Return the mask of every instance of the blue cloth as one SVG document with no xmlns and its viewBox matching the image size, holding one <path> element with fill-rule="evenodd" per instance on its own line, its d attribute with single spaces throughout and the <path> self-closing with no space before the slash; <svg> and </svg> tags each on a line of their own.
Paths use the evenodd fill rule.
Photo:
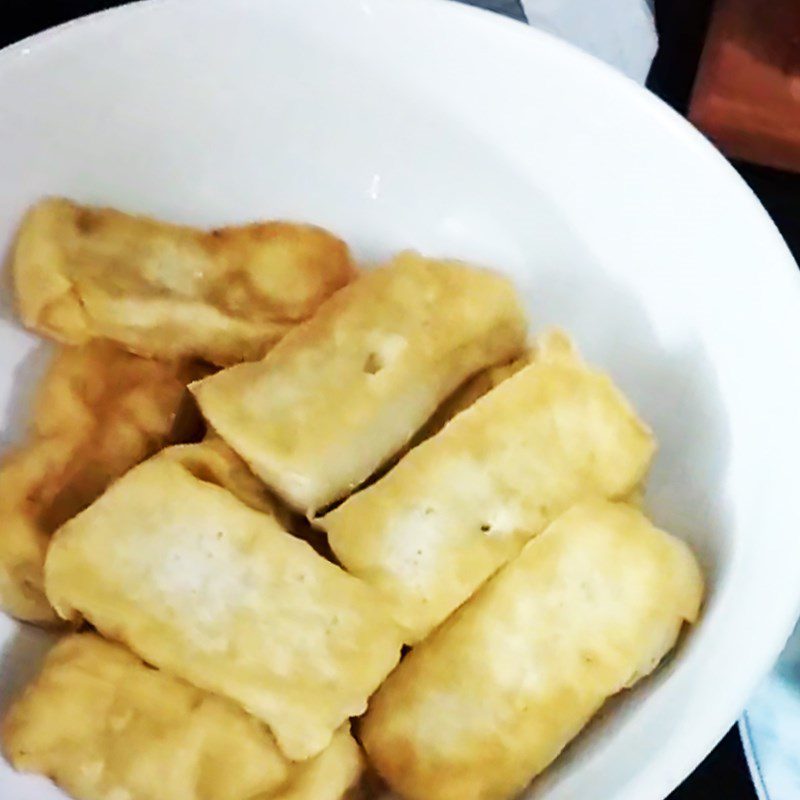
<svg viewBox="0 0 800 800">
<path fill-rule="evenodd" d="M 526 19 L 519 0 L 457 0 L 466 4 L 483 8 L 502 14 L 525 23 Z"/>
<path fill-rule="evenodd" d="M 762 800 L 797 800 L 800 796 L 800 624 L 798 624 L 776 666 L 763 682 L 752 698 L 740 722 L 741 733 L 757 792 Z"/>
</svg>

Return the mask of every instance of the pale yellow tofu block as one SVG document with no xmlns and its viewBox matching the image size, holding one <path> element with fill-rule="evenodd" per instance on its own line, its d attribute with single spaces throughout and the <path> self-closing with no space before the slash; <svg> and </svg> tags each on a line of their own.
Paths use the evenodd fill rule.
<svg viewBox="0 0 800 800">
<path fill-rule="evenodd" d="M 122 646 L 107 641 L 92 633 L 64 637 L 49 654 L 38 677 L 11 706 L 3 725 L 3 747 L 10 762 L 18 770 L 46 775 L 78 800 L 338 800 L 359 777 L 362 757 L 346 726 L 336 733 L 330 747 L 316 758 L 299 764 L 285 759 L 266 727 L 229 701 L 196 688 L 164 672 L 150 668 Z"/>
<path fill-rule="evenodd" d="M 285 532 L 274 516 L 251 508 L 221 486 L 200 479 L 167 452 L 130 471 L 90 507 L 60 529 L 53 538 L 46 561 L 46 591 L 55 609 L 65 619 L 85 618 L 106 636 L 125 643 L 145 660 L 204 689 L 232 699 L 269 726 L 286 756 L 298 760 L 318 754 L 329 744 L 333 732 L 350 717 L 363 713 L 369 696 L 398 662 L 402 636 L 380 596 L 370 587 L 316 554 L 309 545 Z"/>
<path fill-rule="evenodd" d="M 379 589 L 391 601 L 396 619 L 406 628 L 407 643 L 419 641 L 469 597 L 500 566 L 516 555 L 527 541 L 576 501 L 592 495 L 621 499 L 644 479 L 654 452 L 653 437 L 608 377 L 585 366 L 562 333 L 553 332 L 542 339 L 533 361 L 452 419 L 440 432 L 411 451 L 387 475 L 322 518 L 321 524 L 339 561 L 347 570 Z"/>
<path fill-rule="evenodd" d="M 24 218 L 13 255 L 13 271 L 18 306 L 24 324 L 63 343 L 77 345 L 99 338 L 112 340 L 141 355 L 165 359 L 200 358 L 221 366 L 259 358 L 293 326 L 311 316 L 322 302 L 356 275 L 347 246 L 332 234 L 313 226 L 271 221 L 205 231 L 103 208 L 83 206 L 64 198 L 48 198 L 35 205 Z"/>
<path fill-rule="evenodd" d="M 86 346 L 60 348 L 46 372 L 34 406 L 28 441 L 5 456 L 0 466 L 0 608 L 25 621 L 48 624 L 58 621 L 43 591 L 43 569 L 45 554 L 51 536 L 58 526 L 90 504 L 112 481 L 165 445 L 173 436 L 187 383 L 203 373 L 198 367 L 181 363 L 166 363 L 142 359 L 108 343 L 98 342 Z"/>
<path fill-rule="evenodd" d="M 373 698 L 360 732 L 368 757 L 392 788 L 408 800 L 505 800 L 516 796 L 534 777 L 549 765 L 609 698 L 651 672 L 673 646 L 684 623 L 697 620 L 703 592 L 703 579 L 695 558 L 684 543 L 657 529 L 638 511 L 627 505 L 595 500 L 574 506 L 534 540 L 431 636 L 410 653 Z"/>
<path fill-rule="evenodd" d="M 406 252 L 384 267 L 366 273 L 325 303 L 311 320 L 293 330 L 261 362 L 234 366 L 191 387 L 206 419 L 268 485 L 293 506 L 309 515 L 352 491 L 411 439 L 444 399 L 468 377 L 486 366 L 514 357 L 524 349 L 525 318 L 513 286 L 502 276 L 455 262 L 434 261 Z"/>
</svg>

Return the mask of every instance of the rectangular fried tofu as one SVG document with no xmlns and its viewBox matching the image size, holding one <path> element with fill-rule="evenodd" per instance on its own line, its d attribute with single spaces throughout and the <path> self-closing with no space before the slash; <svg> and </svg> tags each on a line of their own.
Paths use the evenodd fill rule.
<svg viewBox="0 0 800 800">
<path fill-rule="evenodd" d="M 356 275 L 346 244 L 331 234 L 314 226 L 272 221 L 205 231 L 103 208 L 84 206 L 63 198 L 48 198 L 35 205 L 24 218 L 13 254 L 13 271 L 18 308 L 25 325 L 60 342 L 76 345 L 100 338 L 117 342 L 134 353 L 162 359 L 197 358 L 222 366 L 259 358 L 293 326 L 311 316 L 322 302 Z"/>
<path fill-rule="evenodd" d="M 173 436 L 188 382 L 202 374 L 199 367 L 181 362 L 166 363 L 142 359 L 106 342 L 95 342 L 85 346 L 60 348 L 50 365 L 39 390 L 32 416 L 28 441 L 10 453 L 0 462 L 0 607 L 22 620 L 40 623 L 54 623 L 58 619 L 43 594 L 43 564 L 50 537 L 58 526 L 90 504 L 112 481 L 165 445 Z"/>
<path fill-rule="evenodd" d="M 122 646 L 107 641 L 92 633 L 64 637 L 50 652 L 38 677 L 11 706 L 3 725 L 3 748 L 12 765 L 18 770 L 46 775 L 78 800 L 111 800 L 116 797 L 146 800 L 338 800 L 361 773 L 361 754 L 346 725 L 335 735 L 330 746 L 316 758 L 298 765 L 285 759 L 266 727 L 229 701 L 196 688 L 164 672 L 150 668 Z"/>
<path fill-rule="evenodd" d="M 644 479 L 655 449 L 652 436 L 608 377 L 585 367 L 565 335 L 555 331 L 542 339 L 532 362 L 455 416 L 440 432 L 411 451 L 388 474 L 323 517 L 320 522 L 341 565 L 381 591 L 391 601 L 396 618 L 406 630 L 406 643 L 418 642 L 468 598 L 496 569 L 519 553 L 524 544 L 573 503 L 589 495 L 622 499 Z"/>
<path fill-rule="evenodd" d="M 352 491 L 412 438 L 443 400 L 467 378 L 483 368 L 518 355 L 525 345 L 525 317 L 514 289 L 504 277 L 455 262 L 434 261 L 406 252 L 385 267 L 366 273 L 327 302 L 311 320 L 292 331 L 261 362 L 234 366 L 191 387 L 204 415 L 213 427 L 288 504 L 309 515 Z"/>
<path fill-rule="evenodd" d="M 316 554 L 309 545 L 286 532 L 274 516 L 254 509 L 215 482 L 204 481 L 167 451 L 129 472 L 86 510 L 56 532 L 48 552 L 45 572 L 47 597 L 63 619 L 85 618 L 106 636 L 126 644 L 143 659 L 202 688 L 235 701 L 270 727 L 284 754 L 298 761 L 319 754 L 329 743 L 332 735 L 348 718 L 363 713 L 369 696 L 399 660 L 402 636 L 381 597 L 372 588 Z"/>
<path fill-rule="evenodd" d="M 638 510 L 624 504 L 593 500 L 573 507 L 533 541 L 430 637 L 413 649 L 372 699 L 359 733 L 369 759 L 390 786 L 407 800 L 510 800 L 549 765 L 608 699 L 650 673 L 673 646 L 684 623 L 697 620 L 704 588 L 698 564 L 684 543 L 655 528 Z"/>
</svg>

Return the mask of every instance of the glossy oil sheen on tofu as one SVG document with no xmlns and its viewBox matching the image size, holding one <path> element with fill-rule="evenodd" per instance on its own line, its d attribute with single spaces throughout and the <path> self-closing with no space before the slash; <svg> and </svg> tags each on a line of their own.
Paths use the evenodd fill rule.
<svg viewBox="0 0 800 800">
<path fill-rule="evenodd" d="M 284 758 L 266 727 L 231 702 L 198 689 L 164 672 L 150 668 L 123 647 L 89 633 L 69 636 L 61 640 L 48 655 L 41 673 L 13 704 L 3 724 L 3 747 L 11 763 L 19 770 L 47 775 L 78 800 L 329 800 L 338 800 L 362 771 L 359 751 L 346 726 L 335 735 L 331 745 L 313 760 L 296 764 Z"/>
<path fill-rule="evenodd" d="M 704 584 L 696 561 L 686 544 L 653 527 L 636 508 L 596 499 L 573 507 L 530 543 L 439 629 L 410 653 L 373 698 L 359 732 L 371 762 L 398 793 L 409 800 L 510 800 L 552 761 L 606 700 L 651 672 L 673 646 L 684 622 L 697 620 Z"/>
<path fill-rule="evenodd" d="M 287 533 L 273 516 L 250 507 L 215 483 L 200 479 L 167 453 L 156 457 L 128 473 L 88 509 L 56 532 L 46 562 L 46 591 L 53 606 L 63 618 L 86 617 L 102 634 L 125 643 L 147 661 L 200 687 L 232 699 L 269 726 L 286 756 L 295 759 L 309 758 L 326 748 L 334 731 L 349 718 L 364 712 L 367 699 L 398 661 L 402 637 L 376 591 L 316 554 L 310 546 Z"/>
<path fill-rule="evenodd" d="M 391 600 L 397 620 L 407 629 L 408 644 L 420 640 L 470 596 L 497 568 L 516 555 L 527 541 L 573 503 L 588 495 L 623 498 L 644 479 L 654 451 L 652 436 L 608 377 L 585 367 L 564 335 L 555 331 L 542 339 L 530 365 L 515 373 L 455 417 L 443 430 L 411 451 L 387 475 L 322 518 L 333 551 L 346 569 L 379 589 Z"/>
<path fill-rule="evenodd" d="M 165 359 L 200 358 L 222 366 L 259 358 L 292 327 L 312 315 L 321 302 L 356 275 L 346 244 L 331 234 L 315 226 L 278 222 L 256 223 L 207 231 L 167 223 L 106 208 L 86 207 L 62 198 L 48 198 L 33 207 L 23 221 L 14 252 L 13 269 L 17 302 L 23 322 L 30 328 L 67 344 L 82 344 L 96 338 L 110 339 L 141 355 Z"/>
<path fill-rule="evenodd" d="M 43 569 L 46 550 L 54 530 L 91 503 L 115 479 L 168 443 L 172 438 L 188 382 L 202 374 L 198 367 L 179 362 L 167 363 L 143 359 L 106 342 L 94 342 L 81 347 L 59 347 L 45 375 L 36 397 L 27 442 L 2 457 L 0 464 L 0 608 L 25 621 L 51 625 L 58 620 L 43 592 Z"/>
<path fill-rule="evenodd" d="M 309 514 L 348 494 L 409 441 L 445 397 L 471 375 L 489 365 L 512 358 L 524 349 L 525 318 L 512 284 L 499 275 L 453 262 L 434 261 L 406 252 L 385 267 L 367 273 L 331 298 L 310 321 L 294 330 L 260 362 L 235 366 L 192 386 L 202 412 L 219 434 L 249 463 L 254 471 L 292 506 Z"/>
</svg>

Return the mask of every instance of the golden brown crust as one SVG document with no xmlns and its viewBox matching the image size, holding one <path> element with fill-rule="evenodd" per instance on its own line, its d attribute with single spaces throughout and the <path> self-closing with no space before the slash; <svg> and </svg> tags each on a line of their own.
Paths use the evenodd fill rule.
<svg viewBox="0 0 800 800">
<path fill-rule="evenodd" d="M 684 543 L 653 527 L 637 509 L 596 499 L 573 507 L 533 541 L 431 636 L 412 650 L 372 699 L 359 733 L 370 760 L 393 789 L 409 800 L 509 800 L 552 761 L 606 700 L 652 671 L 673 646 L 683 623 L 697 620 L 704 586 L 698 564 Z"/>
<path fill-rule="evenodd" d="M 355 271 L 346 244 L 329 233 L 315 226 L 278 222 L 259 223 L 206 231 L 167 223 L 106 208 L 85 207 L 61 198 L 49 198 L 35 205 L 24 219 L 14 252 L 13 267 L 18 307 L 25 325 L 67 344 L 82 344 L 97 338 L 110 339 L 143 356 L 165 359 L 199 358 L 221 366 L 259 358 L 294 325 L 312 315 L 321 302 L 354 277 Z"/>
<path fill-rule="evenodd" d="M 4 457 L 0 470 L 0 605 L 11 614 L 25 620 L 49 625 L 58 621 L 44 595 L 42 569 L 50 536 L 60 525 L 90 504 L 110 483 L 170 441 L 187 382 L 204 373 L 201 368 L 175 363 L 169 364 L 142 359 L 103 341 L 80 347 L 62 347 L 54 357 L 35 400 L 29 442 Z"/>
<path fill-rule="evenodd" d="M 335 735 L 331 746 L 315 759 L 297 765 L 284 758 L 267 729 L 231 702 L 200 690 L 161 671 L 153 670 L 124 648 L 90 633 L 65 637 L 51 650 L 38 677 L 13 704 L 3 724 L 3 747 L 10 761 L 19 770 L 47 775 L 78 800 L 113 800 L 124 796 L 144 800 L 294 800 L 338 800 L 361 772 L 361 755 L 346 726 Z"/>
</svg>

